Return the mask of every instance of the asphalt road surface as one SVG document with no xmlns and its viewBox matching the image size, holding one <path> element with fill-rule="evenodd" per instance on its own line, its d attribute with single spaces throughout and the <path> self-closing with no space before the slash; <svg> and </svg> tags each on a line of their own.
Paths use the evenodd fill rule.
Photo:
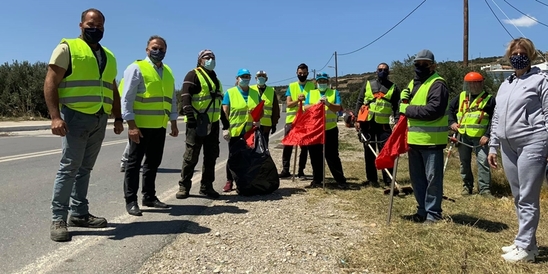
<svg viewBox="0 0 548 274">
<path fill-rule="evenodd" d="M 198 195 L 201 172 L 195 172 L 190 198 L 183 200 L 175 200 L 184 149 L 184 123 L 179 123 L 181 129 L 180 136 L 176 138 L 167 135 L 163 159 L 156 182 L 157 195 L 161 201 L 171 205 L 171 209 L 163 210 L 142 207 L 143 217 L 130 216 L 126 213 L 123 195 L 123 174 L 119 169 L 120 158 L 127 141 L 127 129 L 120 135 L 115 135 L 109 125 L 102 148 L 93 171 L 88 194 L 91 214 L 108 218 L 109 226 L 103 229 L 69 228 L 73 241 L 65 243 L 57 243 L 50 240 L 49 235 L 51 212 L 50 208 L 53 183 L 59 164 L 61 139 L 52 135 L 47 131 L 23 132 L 8 136 L 0 136 L 0 219 L 2 223 L 0 233 L 0 273 L 134 273 L 148 257 L 172 241 L 177 234 L 184 233 L 186 227 L 197 226 L 201 233 L 208 233 L 210 229 L 192 221 L 194 217 L 201 214 L 211 200 Z M 220 193 L 226 179 L 225 170 L 227 155 L 227 143 L 221 139 L 221 154 L 217 161 L 215 187 Z M 228 212 L 241 213 L 237 206 L 225 206 L 224 211 Z M 281 124 L 272 138 L 279 138 L 283 132 Z M 196 170 L 201 171 L 201 158 Z M 279 119 L 282 125 L 285 117 Z"/>
</svg>

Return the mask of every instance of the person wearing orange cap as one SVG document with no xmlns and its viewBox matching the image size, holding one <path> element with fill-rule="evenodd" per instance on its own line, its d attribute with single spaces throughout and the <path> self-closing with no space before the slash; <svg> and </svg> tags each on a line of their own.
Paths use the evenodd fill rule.
<svg viewBox="0 0 548 274">
<path fill-rule="evenodd" d="M 489 165 L 487 160 L 488 150 L 487 144 L 489 140 L 491 123 L 495 106 L 495 98 L 488 93 L 483 88 L 484 77 L 479 72 L 470 72 L 464 76 L 464 87 L 462 92 L 450 102 L 449 111 L 449 124 L 452 130 L 459 133 L 459 141 L 464 143 L 458 146 L 460 165 L 460 171 L 463 182 L 463 188 L 462 195 L 468 195 L 472 194 L 474 186 L 474 179 L 471 167 L 472 153 L 475 152 L 478 169 L 478 182 L 479 194 L 488 197 L 492 197 L 490 189 L 491 175 Z"/>
</svg>

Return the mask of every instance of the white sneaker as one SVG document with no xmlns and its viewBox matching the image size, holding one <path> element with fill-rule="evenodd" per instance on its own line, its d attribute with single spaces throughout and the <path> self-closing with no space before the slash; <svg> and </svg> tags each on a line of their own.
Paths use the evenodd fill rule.
<svg viewBox="0 0 548 274">
<path fill-rule="evenodd" d="M 535 252 L 531 250 L 527 250 L 517 247 L 517 248 L 503 255 L 502 254 L 502 258 L 509 262 L 534 262 L 535 260 Z"/>
<path fill-rule="evenodd" d="M 505 246 L 501 248 L 504 254 L 514 251 L 517 248 L 515 244 L 511 244 L 513 245 Z M 536 256 L 540 255 L 539 254 L 539 252 L 538 247 L 534 247 L 536 248 L 532 248 L 531 250 L 534 254 Z"/>
</svg>

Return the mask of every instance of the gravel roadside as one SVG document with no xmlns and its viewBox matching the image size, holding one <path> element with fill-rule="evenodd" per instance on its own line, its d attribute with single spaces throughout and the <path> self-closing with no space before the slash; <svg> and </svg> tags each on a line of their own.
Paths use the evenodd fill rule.
<svg viewBox="0 0 548 274">
<path fill-rule="evenodd" d="M 370 273 L 366 270 L 353 270 L 345 267 L 347 254 L 352 247 L 363 243 L 368 234 L 374 233 L 374 229 L 365 221 L 339 207 L 346 202 L 337 197 L 336 191 L 324 196 L 322 189 L 307 190 L 303 188 L 311 181 L 301 181 L 296 179 L 295 183 L 290 180 L 281 180 L 281 188 L 271 195 L 256 197 L 240 197 L 234 192 L 213 201 L 201 215 L 192 220 L 200 226 L 189 227 L 172 242 L 146 261 L 138 273 Z M 271 140 L 271 155 L 277 165 L 281 165 L 281 151 L 278 140 Z M 226 205 L 237 206 L 238 210 L 231 212 L 222 212 Z M 204 233 L 199 227 L 208 227 L 212 231 Z M 305 174 L 311 174 L 309 167 Z"/>
</svg>

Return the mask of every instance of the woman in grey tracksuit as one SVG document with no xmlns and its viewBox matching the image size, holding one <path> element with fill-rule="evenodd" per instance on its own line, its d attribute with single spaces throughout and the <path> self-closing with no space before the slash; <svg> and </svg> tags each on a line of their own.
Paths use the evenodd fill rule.
<svg viewBox="0 0 548 274">
<path fill-rule="evenodd" d="M 548 154 L 548 76 L 537 67 L 531 67 L 531 60 L 536 60 L 537 52 L 532 42 L 526 38 L 519 38 L 510 41 L 506 54 L 516 72 L 502 83 L 496 97 L 496 106 L 492 122 L 488 161 L 493 168 L 497 168 L 496 158 L 497 148 L 500 148 L 505 175 L 510 185 L 518 218 L 519 225 L 518 232 L 512 245 L 503 247 L 503 258 L 508 262 L 529 261 L 534 261 L 538 253 L 536 238 L 536 232 L 539 222 L 540 192 L 544 177 Z"/>
</svg>

